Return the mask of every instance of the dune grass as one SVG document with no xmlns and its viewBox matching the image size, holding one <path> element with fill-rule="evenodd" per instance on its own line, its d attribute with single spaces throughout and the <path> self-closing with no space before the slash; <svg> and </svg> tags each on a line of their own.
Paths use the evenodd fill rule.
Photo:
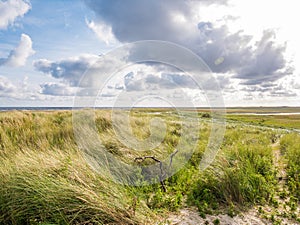
<svg viewBox="0 0 300 225">
<path fill-rule="evenodd" d="M 0 224 L 37 224 L 42 223 L 65 224 L 136 224 L 143 219 L 143 214 L 134 216 L 130 209 L 133 197 L 124 187 L 117 185 L 110 180 L 100 176 L 91 169 L 78 151 L 73 135 L 71 119 L 71 112 L 36 112 L 32 113 L 14 112 L 1 114 L 0 121 L 1 125 L 0 174 Z M 147 212 L 146 208 L 143 213 Z"/>
<path fill-rule="evenodd" d="M 291 193 L 294 198 L 296 198 L 300 203 L 300 134 L 292 133 L 291 133 L 284 136 L 283 137 L 280 142 L 281 148 L 281 150 L 284 155 L 286 159 L 287 175 L 287 183 Z"/>
<path fill-rule="evenodd" d="M 277 128 L 288 129 L 300 129 L 300 115 L 263 115 L 265 116 L 259 115 L 238 115 L 228 114 L 227 117 L 229 120 L 234 121 L 242 122 L 253 125 L 260 126 L 265 126 Z"/>
<path fill-rule="evenodd" d="M 0 114 L 0 224 L 154 224 L 159 221 L 171 211 L 175 211 L 188 205 L 198 207 L 200 213 L 203 217 L 206 213 L 223 212 L 233 215 L 240 210 L 259 204 L 271 204 L 278 181 L 275 175 L 279 172 L 274 164 L 271 145 L 282 135 L 276 131 L 235 124 L 228 124 L 223 143 L 214 163 L 205 171 L 199 170 L 199 164 L 206 147 L 210 131 L 210 118 L 201 114 L 189 112 L 188 116 L 198 116 L 202 117 L 200 133 L 198 137 L 199 141 L 192 156 L 187 164 L 177 173 L 165 181 L 166 193 L 162 189 L 160 183 L 149 184 L 145 179 L 143 171 L 139 171 L 140 183 L 144 186 L 126 186 L 115 183 L 106 176 L 101 175 L 94 171 L 86 162 L 75 141 L 72 124 L 72 113 L 68 111 L 40 112 L 23 112 L 13 111 Z M 133 165 L 135 157 L 152 155 L 159 159 L 163 159 L 174 151 L 182 135 L 180 119 L 175 112 L 167 110 L 159 111 L 142 109 L 131 112 L 132 119 L 130 123 L 134 134 L 141 140 L 150 136 L 149 124 L 150 118 L 158 116 L 167 121 L 167 133 L 161 144 L 152 151 L 137 152 L 127 147 L 114 136 L 114 129 L 109 110 L 100 110 L 96 112 L 95 122 L 99 137 L 105 145 L 106 150 L 125 162 Z M 293 141 L 300 138 L 291 134 L 283 137 L 280 143 L 287 159 L 288 163 L 287 171 L 291 178 L 288 184 L 295 198 L 299 198 L 299 156 L 299 143 Z M 145 165 L 153 162 L 145 160 Z"/>
<path fill-rule="evenodd" d="M 231 216 L 238 207 L 248 207 L 257 204 L 264 204 L 270 202 L 270 197 L 275 190 L 275 186 L 277 182 L 276 177 L 276 168 L 274 168 L 272 150 L 270 146 L 271 138 L 273 133 L 269 131 L 258 131 L 252 128 L 247 128 L 240 126 L 228 126 L 221 152 L 211 167 L 199 174 L 199 179 L 196 181 L 189 197 L 190 201 L 197 206 L 201 214 L 209 213 L 212 209 L 216 210 L 225 206 Z"/>
</svg>

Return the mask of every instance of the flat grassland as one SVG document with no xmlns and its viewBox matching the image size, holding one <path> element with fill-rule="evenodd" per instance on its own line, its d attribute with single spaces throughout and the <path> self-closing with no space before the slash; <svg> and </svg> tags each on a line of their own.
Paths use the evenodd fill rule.
<svg viewBox="0 0 300 225">
<path fill-rule="evenodd" d="M 199 169 L 199 165 L 207 146 L 211 128 L 211 117 L 207 110 L 189 111 L 183 116 L 198 117 L 201 124 L 199 134 L 195 137 L 198 141 L 192 155 L 182 169 L 161 184 L 158 176 L 156 182 L 149 184 L 145 177 L 146 171 L 137 170 L 140 186 L 121 185 L 93 170 L 86 161 L 75 140 L 73 128 L 71 111 L 9 111 L 0 113 L 0 224 L 173 224 L 168 218 L 170 214 L 177 213 L 184 208 L 194 208 L 207 224 L 223 224 L 220 214 L 232 217 L 253 209 L 257 216 L 267 223 L 274 224 L 300 224 L 300 133 L 296 130 L 300 128 L 300 115 L 261 115 L 227 114 L 226 130 L 222 144 L 213 163 L 204 171 Z M 130 114 L 130 123 L 133 135 L 142 140 L 150 136 L 149 124 L 152 118 L 159 117 L 166 122 L 166 133 L 160 145 L 152 150 L 137 152 L 129 148 L 114 135 L 114 129 L 110 110 L 96 110 L 95 117 L 96 129 L 106 151 L 126 163 L 138 165 L 153 163 L 150 158 L 137 164 L 135 157 L 153 156 L 157 159 L 163 159 L 173 153 L 183 135 L 177 111 L 154 109 L 134 109 Z M 252 109 L 230 109 L 230 113 L 263 111 L 270 113 L 270 109 Z M 283 108 L 284 112 L 299 112 L 299 109 Z M 215 215 L 213 222 L 205 219 L 210 215 Z"/>
<path fill-rule="evenodd" d="M 300 114 L 294 115 L 293 114 L 289 115 L 254 115 L 234 114 L 228 114 L 227 117 L 228 121 L 234 122 L 232 121 L 242 122 L 253 125 L 269 127 L 273 128 L 290 129 L 300 129 Z"/>
</svg>

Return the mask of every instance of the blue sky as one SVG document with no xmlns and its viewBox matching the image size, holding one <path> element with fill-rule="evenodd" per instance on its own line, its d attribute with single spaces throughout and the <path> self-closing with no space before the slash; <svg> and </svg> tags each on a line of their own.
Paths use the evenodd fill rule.
<svg viewBox="0 0 300 225">
<path fill-rule="evenodd" d="M 164 1 L 128 0 L 85 0 L 48 1 L 32 0 L 0 0 L 0 106 L 73 106 L 74 94 L 80 95 L 82 88 L 79 82 L 86 69 L 95 67 L 95 63 L 102 55 L 124 44 L 144 40 L 160 40 L 175 43 L 188 49 L 203 59 L 211 70 L 211 74 L 219 83 L 226 106 L 242 106 L 299 105 L 300 81 L 298 68 L 300 47 L 296 21 L 300 20 L 294 1 L 273 1 L 265 0 L 262 4 L 259 0 L 250 1 L 226 0 L 222 1 L 208 0 L 192 1 L 168 0 Z M 142 96 L 142 92 L 166 93 L 164 96 L 175 96 L 180 88 L 196 106 L 205 105 L 205 93 L 194 85 L 183 71 L 152 64 L 130 65 L 110 78 L 101 67 L 90 85 L 95 85 L 97 79 L 101 80 L 110 79 L 98 99 L 98 104 L 104 106 L 113 105 L 120 94 L 124 95 L 135 92 L 137 96 Z M 149 106 L 154 103 L 152 99 L 143 103 Z"/>
</svg>

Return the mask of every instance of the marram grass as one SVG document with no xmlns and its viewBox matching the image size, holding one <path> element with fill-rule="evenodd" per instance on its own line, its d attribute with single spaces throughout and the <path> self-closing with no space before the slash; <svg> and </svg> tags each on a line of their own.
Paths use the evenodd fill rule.
<svg viewBox="0 0 300 225">
<path fill-rule="evenodd" d="M 299 199 L 299 135 L 293 134 L 281 135 L 285 132 L 249 126 L 235 122 L 227 124 L 227 128 L 221 148 L 213 164 L 205 171 L 199 171 L 199 163 L 207 145 L 210 129 L 210 118 L 197 113 L 192 114 L 201 118 L 201 127 L 194 153 L 185 166 L 173 176 L 165 181 L 167 191 L 163 192 L 159 183 L 150 185 L 144 179 L 145 171 L 141 170 L 137 175 L 144 186 L 138 187 L 121 185 L 113 182 L 108 176 L 101 176 L 88 165 L 76 144 L 72 124 L 72 113 L 68 111 L 42 112 L 35 111 L 29 112 L 14 112 L 0 112 L 0 224 L 155 224 L 167 217 L 171 211 L 176 211 L 188 205 L 197 206 L 201 215 L 216 212 L 228 212 L 232 215 L 237 210 L 265 204 L 272 206 L 278 183 L 277 177 L 278 169 L 274 162 L 273 145 L 280 142 L 283 157 L 286 161 L 286 169 L 289 176 L 286 184 L 293 199 Z M 117 158 L 128 164 L 134 164 L 134 157 L 146 156 L 152 155 L 159 159 L 163 159 L 174 151 L 182 135 L 180 120 L 176 113 L 163 110 L 158 114 L 146 109 L 132 111 L 130 124 L 134 135 L 141 140 L 149 137 L 150 133 L 149 127 L 151 116 L 158 116 L 167 121 L 166 129 L 167 133 L 163 139 L 162 144 L 154 149 L 137 152 L 127 147 L 115 137 L 113 124 L 109 111 L 100 110 L 96 112 L 95 117 L 96 128 L 100 138 L 107 150 Z M 145 160 L 145 165 L 153 162 Z"/>
<path fill-rule="evenodd" d="M 123 186 L 115 184 L 110 180 L 100 176 L 89 167 L 78 150 L 74 141 L 71 120 L 71 114 L 67 112 L 37 112 L 31 113 L 9 112 L 0 115 L 1 130 L 0 169 L 0 224 L 38 224 L 42 223 L 57 224 L 134 224 L 146 220 L 146 217 L 138 212 L 134 214 L 130 209 L 132 202 L 132 197 Z"/>
</svg>

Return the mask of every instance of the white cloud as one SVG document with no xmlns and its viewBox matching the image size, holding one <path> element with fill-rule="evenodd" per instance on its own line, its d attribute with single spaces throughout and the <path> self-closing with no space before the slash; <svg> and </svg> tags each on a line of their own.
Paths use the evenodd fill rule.
<svg viewBox="0 0 300 225">
<path fill-rule="evenodd" d="M 13 82 L 11 80 L 4 76 L 0 76 L 0 98 L 1 96 L 3 101 L 2 103 L 9 99 L 13 99 L 13 101 L 18 100 L 22 101 L 26 100 L 35 99 L 41 99 L 42 95 L 40 95 L 37 91 L 39 90 L 32 86 L 28 87 L 28 77 L 25 76 L 23 80 L 20 79 Z M 10 102 L 9 100 L 8 103 Z"/>
<path fill-rule="evenodd" d="M 27 2 L 20 0 L 10 0 L 6 1 L 0 1 L 0 13 L 1 17 L 0 22 L 0 29 L 6 29 L 9 25 L 13 24 L 16 18 L 19 17 L 23 17 L 31 8 L 30 4 Z"/>
<path fill-rule="evenodd" d="M 57 96 L 71 96 L 75 95 L 76 91 L 76 88 L 72 87 L 69 86 L 63 83 L 45 83 L 40 85 L 41 86 L 41 90 L 40 92 L 41 94 Z"/>
<path fill-rule="evenodd" d="M 74 57 L 60 60 L 54 62 L 46 59 L 42 59 L 35 61 L 34 62 L 34 66 L 37 70 L 50 75 L 55 78 L 62 79 L 66 83 L 67 83 L 71 86 L 78 86 L 79 83 L 82 77 L 86 70 L 93 66 L 99 57 L 97 55 L 85 54 L 78 57 Z"/>
<path fill-rule="evenodd" d="M 86 23 L 89 28 L 95 33 L 100 40 L 106 43 L 106 45 L 108 45 L 116 43 L 117 41 L 113 33 L 112 32 L 112 28 L 104 23 L 91 21 L 90 22 L 86 20 Z"/>
<path fill-rule="evenodd" d="M 184 88 L 195 89 L 199 88 L 194 80 L 189 76 L 179 73 L 161 73 L 161 75 L 160 76 L 151 74 L 145 74 L 140 78 L 135 78 L 135 73 L 131 72 L 124 77 L 124 85 L 126 90 L 129 91 L 135 91 L 156 90 L 171 89 Z"/>
<path fill-rule="evenodd" d="M 34 54 L 35 52 L 32 48 L 32 42 L 31 38 L 27 35 L 22 33 L 21 38 L 19 45 L 13 50 L 12 50 L 7 58 L 0 58 L 0 65 L 5 65 L 15 67 L 23 66 L 26 64 L 27 58 Z"/>
<path fill-rule="evenodd" d="M 16 91 L 17 91 L 17 87 L 11 83 L 12 82 L 5 77 L 1 76 L 0 77 L 0 97 L 12 97 L 14 96 Z"/>
<path fill-rule="evenodd" d="M 221 1 L 207 0 L 192 1 L 170 0 L 160 1 L 134 0 L 127 2 L 116 0 L 112 2 L 103 0 L 94 1 L 86 0 L 86 4 L 94 11 L 97 16 L 95 22 L 100 21 L 110 28 L 113 36 L 122 43 L 143 40 L 156 40 L 171 41 L 189 48 L 205 61 L 217 77 L 223 90 L 230 101 L 235 101 L 235 96 L 241 96 L 240 102 L 247 102 L 250 97 L 256 101 L 263 97 L 267 101 L 272 98 L 296 97 L 299 80 L 292 83 L 290 81 L 290 77 L 297 72 L 296 61 L 290 57 L 288 52 L 292 45 L 291 39 L 298 40 L 299 35 L 292 35 L 297 32 L 295 25 L 297 8 L 290 0 L 286 3 L 279 1 L 274 4 L 271 0 L 262 1 L 256 0 L 248 2 L 236 0 Z M 135 91 L 150 88 L 160 90 L 170 83 L 170 79 L 176 84 L 188 84 L 186 77 L 172 74 L 168 78 L 166 84 L 166 78 L 154 73 L 145 73 L 141 79 L 134 72 L 134 78 L 129 82 L 120 86 L 127 90 Z M 289 86 L 278 84 L 287 79 L 291 83 Z M 285 30 L 289 35 L 283 35 Z M 132 52 L 129 58 L 134 58 Z M 166 54 L 162 49 L 161 54 Z M 187 85 L 191 89 L 193 85 Z M 298 44 L 295 49 L 299 50 Z"/>
<path fill-rule="evenodd" d="M 286 46 L 277 44 L 275 32 L 271 29 L 265 29 L 261 31 L 262 37 L 255 42 L 252 34 L 251 36 L 240 30 L 232 32 L 228 25 L 222 21 L 208 21 L 199 14 L 195 9 L 211 7 L 218 8 L 213 4 L 217 1 L 181 1 L 177 0 L 155 1 L 137 0 L 126 2 L 119 0 L 109 2 L 101 1 L 85 1 L 98 16 L 98 20 L 110 27 L 110 30 L 117 39 L 121 42 L 127 42 L 152 39 L 175 42 L 189 48 L 196 53 L 206 62 L 213 72 L 220 73 L 234 73 L 244 84 L 248 79 L 257 83 L 261 82 L 262 78 L 275 81 L 283 76 L 292 73 L 293 69 L 285 57 Z M 223 13 L 217 17 L 223 17 L 230 16 Z"/>
</svg>

